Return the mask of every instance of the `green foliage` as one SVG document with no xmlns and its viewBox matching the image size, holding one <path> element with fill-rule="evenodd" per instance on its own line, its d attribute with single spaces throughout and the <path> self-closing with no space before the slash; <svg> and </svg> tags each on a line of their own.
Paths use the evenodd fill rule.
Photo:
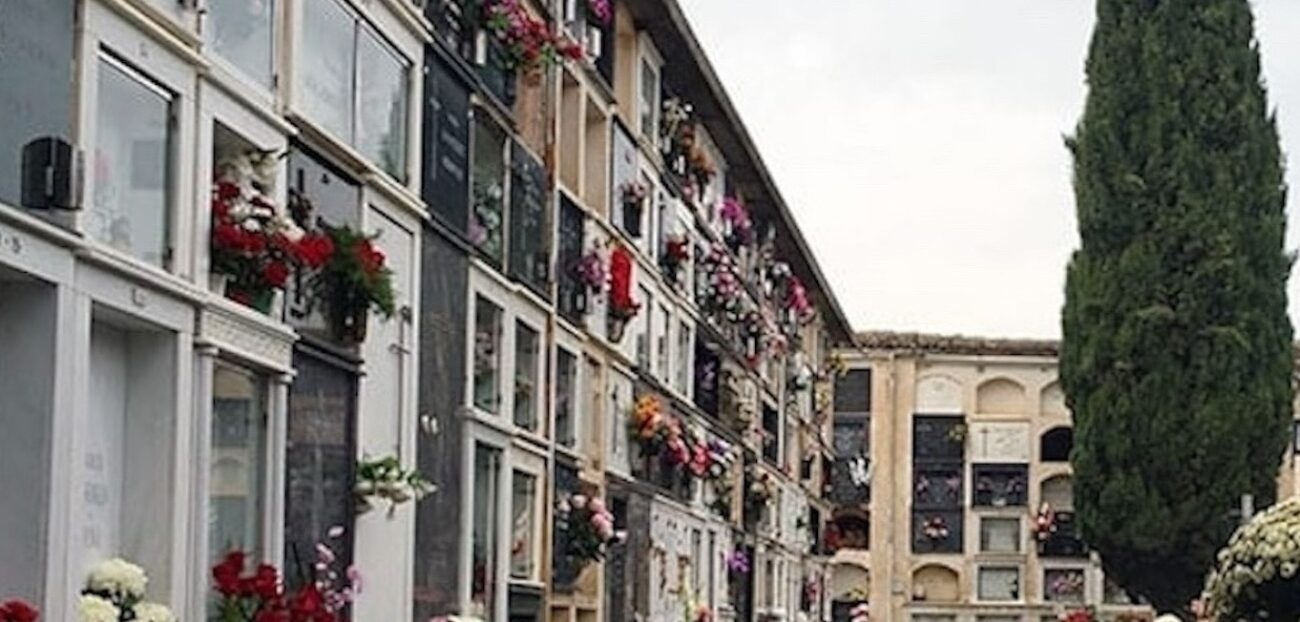
<svg viewBox="0 0 1300 622">
<path fill-rule="evenodd" d="M 1275 121 L 1267 108 L 1248 0 L 1100 0 L 1087 66 L 1089 97 L 1075 136 L 1066 141 L 1075 158 L 1075 190 L 1081 245 L 1069 265 L 1063 314 L 1062 381 L 1075 421 L 1075 502 L 1085 539 L 1101 553 L 1106 569 L 1120 585 L 1164 610 L 1185 610 L 1234 526 L 1229 514 L 1241 494 L 1251 491 L 1259 503 L 1271 504 L 1290 417 L 1292 353 L 1285 287 L 1291 264 L 1283 249 L 1285 189 Z"/>
</svg>

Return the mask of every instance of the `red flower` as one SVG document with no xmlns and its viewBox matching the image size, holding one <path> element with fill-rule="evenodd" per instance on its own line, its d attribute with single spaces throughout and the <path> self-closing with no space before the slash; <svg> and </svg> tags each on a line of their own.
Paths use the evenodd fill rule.
<svg viewBox="0 0 1300 622">
<path fill-rule="evenodd" d="M 214 239 L 218 247 L 237 250 L 243 247 L 244 243 L 245 232 L 240 228 L 232 224 L 226 223 L 220 223 L 214 230 Z"/>
<path fill-rule="evenodd" d="M 265 608 L 259 611 L 252 622 L 292 622 L 289 612 L 281 607 Z"/>
<path fill-rule="evenodd" d="M 294 250 L 297 259 L 310 269 L 318 268 L 326 263 L 332 255 L 335 249 L 332 241 L 328 236 L 319 234 L 307 234 L 299 241 Z"/>
<path fill-rule="evenodd" d="M 241 195 L 241 191 L 238 186 L 230 182 L 223 181 L 217 183 L 215 192 L 219 200 L 224 201 L 228 201 Z"/>
<path fill-rule="evenodd" d="M 40 616 L 39 611 L 30 605 L 23 601 L 14 599 L 0 605 L 0 622 L 36 622 Z"/>
<path fill-rule="evenodd" d="M 358 260 L 363 270 L 367 273 L 372 275 L 382 269 L 386 259 L 383 253 L 376 248 L 369 240 L 361 240 L 355 247 L 355 252 Z"/>
<path fill-rule="evenodd" d="M 561 42 L 559 47 L 560 54 L 565 57 L 576 61 L 583 60 L 586 55 L 584 48 L 580 44 L 567 40 Z"/>
<path fill-rule="evenodd" d="M 229 205 L 227 201 L 219 198 L 215 198 L 212 202 L 212 211 L 214 216 L 214 220 L 219 222 L 226 220 L 229 214 Z"/>
<path fill-rule="evenodd" d="M 308 585 L 301 589 L 294 597 L 290 608 L 294 621 L 311 622 L 335 622 L 337 617 L 326 607 L 323 596 L 315 585 Z"/>
<path fill-rule="evenodd" d="M 268 601 L 278 598 L 280 594 L 280 586 L 278 572 L 274 566 L 267 564 L 260 564 L 252 581 L 254 593 L 259 597 Z"/>
<path fill-rule="evenodd" d="M 240 576 L 243 570 L 245 562 L 245 554 L 238 551 L 230 551 L 224 559 L 212 568 L 212 573 L 215 589 L 224 596 L 229 597 L 238 595 L 241 590 Z M 232 298 L 240 293 L 234 292 Z"/>
<path fill-rule="evenodd" d="M 278 261 L 274 261 L 267 264 L 263 271 L 263 276 L 269 285 L 275 288 L 283 288 L 287 282 L 289 275 L 289 270 L 285 263 Z"/>
</svg>

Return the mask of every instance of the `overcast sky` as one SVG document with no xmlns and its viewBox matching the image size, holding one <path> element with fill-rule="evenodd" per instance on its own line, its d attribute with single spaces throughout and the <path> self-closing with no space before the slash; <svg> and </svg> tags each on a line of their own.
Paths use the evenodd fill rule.
<svg viewBox="0 0 1300 622">
<path fill-rule="evenodd" d="M 1070 160 L 1061 139 L 1074 128 L 1084 102 L 1083 66 L 1093 20 L 1093 2 L 1089 0 L 681 0 L 697 33 L 757 143 L 854 327 L 1003 336 L 1058 337 L 1065 262 L 1077 244 Z M 1300 0 L 1256 0 L 1256 20 L 1272 107 L 1277 109 L 1285 152 L 1300 152 Z M 1288 173 L 1291 214 L 1300 203 L 1299 160 Z M 1300 278 L 1292 276 L 1290 295 L 1293 322 L 1300 318 Z M 1300 226 L 1291 222 L 1288 247 L 1300 247 Z"/>
</svg>

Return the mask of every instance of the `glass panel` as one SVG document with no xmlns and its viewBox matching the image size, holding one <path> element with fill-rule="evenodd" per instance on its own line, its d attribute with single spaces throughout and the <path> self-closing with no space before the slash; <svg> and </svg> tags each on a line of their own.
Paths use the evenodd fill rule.
<svg viewBox="0 0 1300 622">
<path fill-rule="evenodd" d="M 672 324 L 672 318 L 668 307 L 662 305 L 659 309 L 659 331 L 655 338 L 657 376 L 666 383 L 669 381 L 670 374 L 669 361 L 669 347 Z"/>
<path fill-rule="evenodd" d="M 974 465 L 973 470 L 974 505 L 987 507 L 1022 506 L 1027 505 L 1028 465 Z"/>
<path fill-rule="evenodd" d="M 639 116 L 641 135 L 652 144 L 656 144 L 658 138 L 657 119 L 658 115 L 659 81 L 657 71 L 647 59 L 642 59 L 639 105 Z"/>
<path fill-rule="evenodd" d="M 101 55 L 98 76 L 98 102 L 92 205 L 86 220 L 86 227 L 93 238 L 154 265 L 165 266 L 168 259 L 168 193 L 170 184 L 171 140 L 170 130 L 171 96 L 115 60 Z"/>
<path fill-rule="evenodd" d="M 219 362 L 214 370 L 209 491 L 209 567 L 229 551 L 237 550 L 261 553 L 262 549 L 261 517 L 264 505 L 263 496 L 266 468 L 267 382 L 248 370 Z"/>
<path fill-rule="evenodd" d="M 677 337 L 676 366 L 674 370 L 676 389 L 685 395 L 689 389 L 689 379 L 692 372 L 690 360 L 690 355 L 693 348 L 692 328 L 684 322 L 679 325 Z"/>
<path fill-rule="evenodd" d="M 501 466 L 501 451 L 482 444 L 477 444 L 475 453 L 473 498 L 471 591 L 472 615 L 489 620 L 495 617 L 491 615 L 495 598 L 496 582 L 498 503 L 498 478 Z"/>
<path fill-rule="evenodd" d="M 539 337 L 536 331 L 523 322 L 516 322 L 514 400 L 513 408 L 515 425 L 530 431 L 537 431 L 537 421 L 539 373 Z"/>
<path fill-rule="evenodd" d="M 556 400 L 555 404 L 556 420 L 556 440 L 565 447 L 573 447 L 576 442 L 575 424 L 577 420 L 576 414 L 577 404 L 577 361 L 575 355 L 564 349 L 559 349 L 557 353 L 556 368 Z"/>
<path fill-rule="evenodd" d="M 219 0 L 207 4 L 206 39 L 213 50 L 258 83 L 268 88 L 272 86 L 273 64 L 273 19 L 276 7 L 276 0 Z"/>
<path fill-rule="evenodd" d="M 855 369 L 849 371 L 835 380 L 834 395 L 834 412 L 870 412 L 871 392 L 871 371 L 867 369 Z"/>
<path fill-rule="evenodd" d="M 515 470 L 513 475 L 512 490 L 512 522 L 511 577 L 529 579 L 534 579 L 536 547 L 535 541 L 536 519 L 536 477 Z"/>
<path fill-rule="evenodd" d="M 358 151 L 402 183 L 407 180 L 406 162 L 407 144 L 408 63 L 367 28 L 361 31 L 358 42 L 358 60 L 360 67 L 358 88 L 360 103 L 356 144 Z"/>
<path fill-rule="evenodd" d="M 351 526 L 355 513 L 352 504 L 352 470 L 355 465 L 355 376 L 344 369 L 333 366 L 317 358 L 300 354 L 293 360 L 298 373 L 290 390 L 286 452 L 286 481 L 285 538 L 286 582 L 295 589 L 304 578 L 302 572 L 295 572 L 295 560 L 313 560 L 316 544 L 326 540 L 332 527 L 341 526 L 345 528 L 344 542 L 351 542 Z M 337 551 L 344 560 L 339 567 L 348 567 L 351 555 L 350 550 Z"/>
<path fill-rule="evenodd" d="M 502 309 L 482 296 L 477 296 L 475 306 L 474 394 L 474 405 L 487 412 L 495 414 L 499 413 L 500 401 L 500 381 L 502 322 Z"/>
<path fill-rule="evenodd" d="M 303 12 L 302 33 L 303 47 L 300 90 L 302 107 L 307 116 L 344 142 L 351 143 L 353 136 L 355 57 L 354 53 L 356 26 L 354 18 L 334 0 L 323 0 L 314 4 L 312 10 Z"/>
<path fill-rule="evenodd" d="M 1020 526 L 1020 518 L 982 518 L 980 532 L 980 552 L 997 553 L 1019 553 L 1021 549 Z"/>
<path fill-rule="evenodd" d="M 503 245 L 502 234 L 504 214 L 506 166 L 505 157 L 506 137 L 502 130 L 483 115 L 479 115 L 474 126 L 472 151 L 473 155 L 472 184 L 472 210 L 470 215 L 469 234 L 470 241 L 499 265 L 502 260 Z"/>
<path fill-rule="evenodd" d="M 978 599 L 985 601 L 1012 601 L 1020 599 L 1019 569 L 1015 567 L 987 567 L 979 569 L 978 582 Z"/>
<path fill-rule="evenodd" d="M 1080 604 L 1084 602 L 1086 591 L 1085 571 L 1081 568 L 1070 568 L 1068 569 L 1048 569 L 1044 571 L 1044 600 L 1048 602 Z"/>
</svg>

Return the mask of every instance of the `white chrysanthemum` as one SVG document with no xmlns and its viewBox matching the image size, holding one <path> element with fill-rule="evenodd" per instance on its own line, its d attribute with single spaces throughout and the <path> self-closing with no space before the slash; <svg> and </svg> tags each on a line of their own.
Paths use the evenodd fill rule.
<svg viewBox="0 0 1300 622">
<path fill-rule="evenodd" d="M 1218 565 L 1212 572 L 1207 583 L 1207 594 L 1212 615 L 1217 619 L 1251 618 L 1263 614 L 1278 619 L 1293 619 L 1296 612 L 1271 610 L 1290 607 L 1275 597 L 1280 593 L 1292 594 L 1300 572 L 1300 547 L 1295 543 L 1300 534 L 1300 499 L 1290 499 L 1257 516 L 1233 535 L 1228 544 L 1217 556 Z"/>
<path fill-rule="evenodd" d="M 171 610 L 162 604 L 148 602 L 137 604 L 133 609 L 137 622 L 176 622 L 176 619 Z"/>
<path fill-rule="evenodd" d="M 113 558 L 100 563 L 89 574 L 87 585 L 91 590 L 120 595 L 136 599 L 143 598 L 147 583 L 147 577 L 143 569 L 139 566 L 120 558 Z"/>
<path fill-rule="evenodd" d="M 78 622 L 118 622 L 120 614 L 118 608 L 109 601 L 98 596 L 86 594 L 80 597 L 78 603 Z"/>
</svg>

